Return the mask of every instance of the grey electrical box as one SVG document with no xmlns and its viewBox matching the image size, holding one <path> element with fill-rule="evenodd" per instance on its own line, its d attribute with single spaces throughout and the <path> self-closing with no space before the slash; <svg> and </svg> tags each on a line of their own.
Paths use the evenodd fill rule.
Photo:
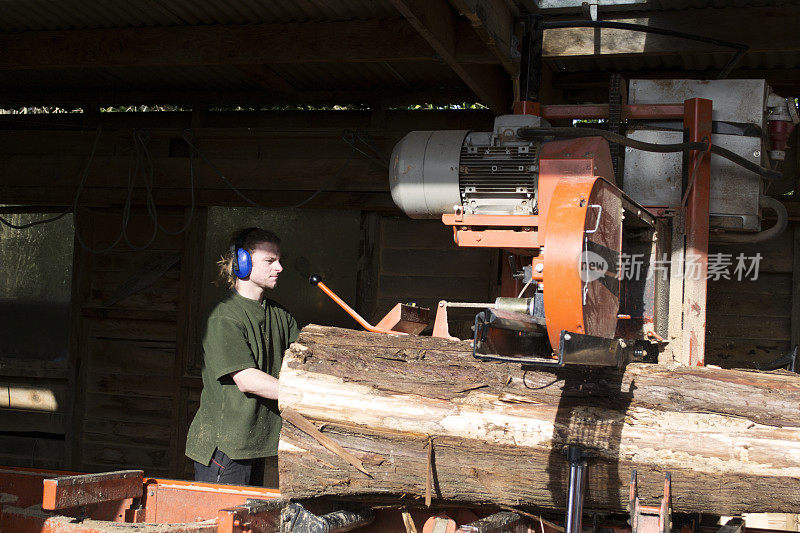
<svg viewBox="0 0 800 533">
<path fill-rule="evenodd" d="M 762 135 L 766 128 L 766 99 L 770 90 L 765 80 L 631 80 L 629 87 L 629 104 L 669 104 L 682 103 L 689 98 L 706 98 L 712 100 L 712 118 L 715 123 L 715 132 L 712 136 L 712 143 L 728 149 L 757 164 L 767 159 L 762 153 Z M 763 194 L 763 181 L 758 175 L 713 154 L 711 158 L 710 224 L 712 228 L 745 231 L 760 231 L 759 197 Z M 685 176 L 690 175 L 692 168 L 684 171 L 682 153 L 654 153 L 626 148 L 623 187 L 628 195 L 645 206 L 674 208 L 679 206 L 682 198 Z M 643 121 L 629 124 L 628 138 L 654 143 L 667 144 L 683 142 L 682 123 L 678 122 Z"/>
</svg>

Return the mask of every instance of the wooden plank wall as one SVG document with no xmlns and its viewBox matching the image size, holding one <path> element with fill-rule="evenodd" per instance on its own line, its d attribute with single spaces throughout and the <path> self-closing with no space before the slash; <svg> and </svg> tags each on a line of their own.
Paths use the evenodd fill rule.
<svg viewBox="0 0 800 533">
<path fill-rule="evenodd" d="M 66 439 L 71 421 L 71 398 L 69 382 L 69 367 L 67 361 L 42 361 L 22 359 L 0 359 L 0 430 L 0 464 L 25 467 L 54 468 L 64 468 L 69 464 L 66 460 Z"/>
<path fill-rule="evenodd" d="M 186 260 L 198 233 L 202 234 L 204 211 L 197 210 L 190 232 L 175 236 L 159 232 L 147 250 L 137 251 L 121 243 L 108 254 L 93 254 L 78 248 L 79 295 L 77 352 L 74 360 L 77 369 L 74 422 L 71 429 L 73 468 L 83 471 L 100 471 L 124 468 L 142 468 L 148 476 L 173 476 L 183 469 L 182 445 L 186 404 L 185 383 L 186 355 L 195 329 L 188 327 L 186 316 L 196 302 L 189 286 L 197 274 L 196 261 Z M 88 246 L 97 248 L 112 242 L 119 231 L 120 210 L 102 210 L 86 214 L 77 228 Z M 138 245 L 149 240 L 153 224 L 142 213 L 132 217 L 129 225 L 131 242 Z M 152 283 L 113 303 L 115 292 L 136 278 L 144 284 L 149 276 Z M 180 228 L 185 211 L 159 212 L 159 220 L 169 228 Z M 161 268 L 153 272 L 152 266 L 160 264 Z"/>
<path fill-rule="evenodd" d="M 406 217 L 384 216 L 380 221 L 377 269 L 374 311 L 372 315 L 374 320 L 381 318 L 398 302 L 413 302 L 423 307 L 429 307 L 434 314 L 439 300 L 478 302 L 493 301 L 498 275 L 498 254 L 497 250 L 460 248 L 453 241 L 452 229 L 445 226 L 439 220 L 413 220 Z M 468 331 L 452 332 L 469 335 Z"/>
<path fill-rule="evenodd" d="M 0 368 L 0 383 L 17 383 L 21 378 L 62 392 L 67 398 L 38 418 L 50 436 L 47 448 L 17 435 L 4 444 L 1 463 L 91 471 L 141 467 L 150 475 L 187 476 L 191 474 L 183 454 L 186 430 L 199 401 L 200 379 L 186 372 L 187 354 L 196 352 L 199 300 L 205 229 L 205 210 L 198 207 L 189 233 L 174 237 L 160 232 L 146 251 L 134 251 L 122 243 L 109 254 L 91 254 L 75 243 L 69 361 L 57 369 L 47 368 L 41 376 Z M 134 128 L 145 128 L 153 163 L 153 193 L 162 225 L 179 229 L 192 197 L 189 193 L 189 149 L 181 137 L 183 129 L 192 126 L 196 144 L 244 193 L 263 206 L 282 207 L 305 200 L 321 187 L 325 188 L 306 206 L 396 212 L 389 196 L 386 171 L 373 161 L 356 153 L 341 137 L 356 132 L 388 157 L 394 143 L 411 129 L 488 129 L 493 117 L 486 111 L 406 112 L 288 112 L 102 114 L 103 129 L 79 204 L 93 210 L 80 209 L 78 229 L 89 247 L 105 247 L 118 236 L 122 207 L 127 195 Z M 71 205 L 97 132 L 84 130 L 81 116 L 52 115 L 44 126 L 39 117 L 0 118 L 0 195 L 5 203 L 29 205 Z M 242 206 L 244 202 L 207 164 L 194 158 L 196 206 Z M 152 284 L 115 303 L 109 303 L 114 290 L 144 266 L 176 253 L 181 259 Z M 152 225 L 142 213 L 146 191 L 139 175 L 133 183 L 133 204 L 139 208 L 129 223 L 131 241 L 137 246 L 148 242 Z M 11 415 L 3 411 L 3 426 L 13 428 Z M 387 300 L 398 294 L 383 283 Z M 361 150 L 369 149 L 362 141 L 356 141 Z"/>
<path fill-rule="evenodd" d="M 287 207 L 309 199 L 310 194 L 321 188 L 325 189 L 305 206 L 397 211 L 389 197 L 387 169 L 380 163 L 363 155 L 376 151 L 387 161 L 395 143 L 409 131 L 417 129 L 462 129 L 491 130 L 492 118 L 486 110 L 430 112 L 398 111 L 375 113 L 355 111 L 312 112 L 214 113 L 192 116 L 188 113 L 103 113 L 102 129 L 80 199 L 81 205 L 122 205 L 127 197 L 135 130 L 145 139 L 148 152 L 152 157 L 153 195 L 158 205 L 189 206 L 190 148 L 183 138 L 184 128 L 192 127 L 193 143 L 230 181 L 221 180 L 218 171 L 194 155 L 194 199 L 198 205 L 248 205 L 228 184 L 232 184 L 262 207 Z M 24 118 L 8 124 L 0 115 L 0 195 L 6 203 L 49 205 L 70 205 L 81 180 L 97 131 L 81 130 L 81 122 L 63 124 L 68 130 L 38 130 L 34 120 L 29 125 Z M 144 188 L 140 178 L 134 180 L 134 202 L 144 204 Z"/>
<path fill-rule="evenodd" d="M 747 245 L 711 246 L 710 253 L 732 254 L 734 258 L 741 253 L 747 258 L 759 253 L 762 257 L 759 267 L 758 279 L 738 281 L 733 275 L 729 280 L 708 281 L 708 294 L 706 349 L 706 363 L 727 367 L 753 368 L 758 364 L 774 360 L 790 350 L 793 289 L 800 281 L 793 277 L 794 249 L 794 236 L 800 226 L 794 225 L 777 237 L 763 243 Z"/>
</svg>

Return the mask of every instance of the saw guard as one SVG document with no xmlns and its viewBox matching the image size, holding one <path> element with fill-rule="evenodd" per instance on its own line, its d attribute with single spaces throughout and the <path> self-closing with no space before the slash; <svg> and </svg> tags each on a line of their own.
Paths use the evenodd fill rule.
<svg viewBox="0 0 800 533">
<path fill-rule="evenodd" d="M 619 304 L 619 268 L 622 243 L 622 207 L 620 190 L 600 177 L 570 177 L 560 179 L 553 190 L 548 211 L 544 257 L 543 282 L 544 307 L 548 337 L 553 348 L 558 349 L 562 330 L 611 339 L 615 334 Z"/>
</svg>

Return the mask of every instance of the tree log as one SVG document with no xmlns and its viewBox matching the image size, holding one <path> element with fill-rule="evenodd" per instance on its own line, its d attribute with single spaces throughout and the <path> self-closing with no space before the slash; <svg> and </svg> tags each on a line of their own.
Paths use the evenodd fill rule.
<svg viewBox="0 0 800 533">
<path fill-rule="evenodd" d="M 622 511 L 626 508 L 631 470 L 637 469 L 641 501 L 655 504 L 661 497 L 665 472 L 671 473 L 674 511 L 725 514 L 744 512 L 799 512 L 800 501 L 800 376 L 786 372 L 759 373 L 747 371 L 634 364 L 623 370 L 574 367 L 550 371 L 525 371 L 517 364 L 480 362 L 472 358 L 470 344 L 426 337 L 392 336 L 312 325 L 305 328 L 284 356 L 280 380 L 280 408 L 290 407 L 359 460 L 369 475 L 359 472 L 350 461 L 322 446 L 311 434 L 284 420 L 279 449 L 280 491 L 287 497 L 353 497 L 407 504 L 423 501 L 429 467 L 433 477 L 428 489 L 435 500 L 468 505 L 499 504 L 544 509 L 565 507 L 568 465 L 562 449 L 573 443 L 593 451 L 588 467 L 585 509 Z"/>
</svg>

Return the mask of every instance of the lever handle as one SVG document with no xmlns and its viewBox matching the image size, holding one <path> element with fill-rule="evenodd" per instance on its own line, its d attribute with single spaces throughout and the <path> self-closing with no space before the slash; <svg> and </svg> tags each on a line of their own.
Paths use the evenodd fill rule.
<svg viewBox="0 0 800 533">
<path fill-rule="evenodd" d="M 382 329 L 371 325 L 329 288 L 322 282 L 322 278 L 317 274 L 312 274 L 309 279 L 309 281 L 313 286 L 317 286 L 337 304 L 363 327 L 368 331 L 375 332 L 386 333 L 396 335 L 406 334 L 405 333 Z"/>
</svg>

